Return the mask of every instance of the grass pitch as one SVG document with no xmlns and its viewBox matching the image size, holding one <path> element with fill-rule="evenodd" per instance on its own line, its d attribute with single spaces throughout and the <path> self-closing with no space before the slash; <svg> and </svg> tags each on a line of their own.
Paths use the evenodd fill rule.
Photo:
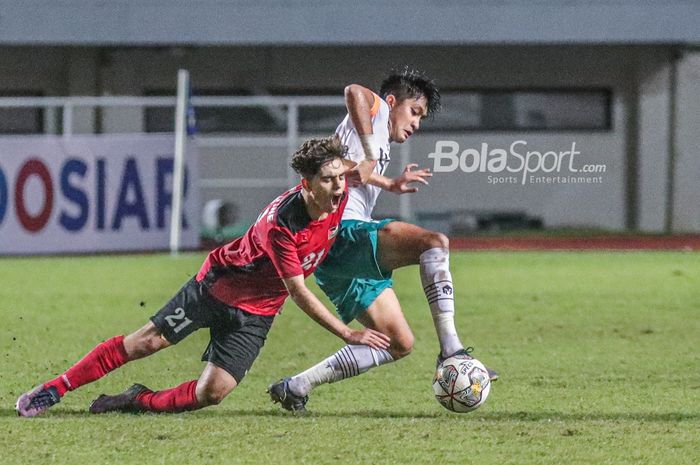
<svg viewBox="0 0 700 465">
<path fill-rule="evenodd" d="M 502 372 L 486 404 L 476 412 L 458 415 L 442 409 L 433 398 L 431 388 L 437 342 L 415 267 L 396 272 L 396 288 L 416 337 L 414 353 L 406 359 L 350 380 L 316 389 L 309 402 L 310 416 L 295 418 L 269 402 L 264 390 L 269 382 L 307 367 L 341 347 L 342 342 L 324 331 L 291 303 L 276 321 L 264 350 L 244 382 L 220 406 L 178 415 L 89 415 L 86 407 L 100 392 L 117 393 L 136 381 L 158 390 L 197 377 L 203 365 L 199 360 L 209 335 L 202 330 L 177 346 L 123 368 L 68 395 L 45 415 L 32 419 L 16 418 L 13 405 L 18 394 L 60 373 L 102 340 L 137 329 L 200 267 L 202 255 L 0 259 L 0 464 L 64 464 L 383 464 L 696 464 L 700 462 L 700 253 L 452 253 L 452 267 L 458 302 L 457 324 L 464 342 L 476 346 L 475 356 Z"/>
</svg>

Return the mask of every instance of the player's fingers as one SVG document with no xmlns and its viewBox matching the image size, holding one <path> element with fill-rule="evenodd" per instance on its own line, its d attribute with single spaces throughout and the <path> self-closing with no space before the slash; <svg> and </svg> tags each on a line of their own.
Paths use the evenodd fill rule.
<svg viewBox="0 0 700 465">
<path fill-rule="evenodd" d="M 390 337 L 379 331 L 368 328 L 367 328 L 370 332 L 371 334 L 379 339 L 388 342 L 386 343 L 390 342 Z"/>
<path fill-rule="evenodd" d="M 409 172 L 414 168 L 418 167 L 418 164 L 414 163 L 410 163 L 405 167 L 404 172 Z"/>
<path fill-rule="evenodd" d="M 381 342 L 377 342 L 375 346 L 376 349 L 388 349 L 390 345 L 389 343 L 380 341 Z"/>
<path fill-rule="evenodd" d="M 382 340 L 380 336 L 381 334 L 369 328 L 365 328 L 363 332 L 362 339 L 365 343 L 370 344 L 380 344 Z"/>
<path fill-rule="evenodd" d="M 405 190 L 404 193 L 414 193 L 418 192 L 418 188 L 414 187 L 413 187 Z"/>
<path fill-rule="evenodd" d="M 384 340 L 380 338 L 375 335 L 373 335 L 368 343 L 369 346 L 371 344 L 374 348 L 378 348 L 383 349 L 388 348 L 390 344 L 388 340 Z"/>
<path fill-rule="evenodd" d="M 383 348 L 389 347 L 390 343 L 388 340 L 381 339 L 377 339 L 376 344 L 377 342 L 377 345 Z"/>
<path fill-rule="evenodd" d="M 407 184 L 408 183 L 412 183 L 417 182 L 427 185 L 428 185 L 428 181 L 425 179 L 419 176 L 407 176 L 405 180 Z"/>
<path fill-rule="evenodd" d="M 381 342 L 373 338 L 372 337 L 371 335 L 367 334 L 366 336 L 365 334 L 361 340 L 361 342 L 367 345 L 369 345 L 376 348 L 379 344 Z"/>
</svg>

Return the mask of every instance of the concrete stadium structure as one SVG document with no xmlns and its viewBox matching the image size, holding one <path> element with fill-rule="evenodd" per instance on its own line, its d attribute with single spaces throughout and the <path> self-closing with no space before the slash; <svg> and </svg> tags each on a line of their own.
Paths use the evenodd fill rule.
<svg viewBox="0 0 700 465">
<path fill-rule="evenodd" d="M 457 120 L 428 122 L 410 144 L 410 160 L 433 167 L 429 154 L 435 152 L 437 141 L 455 141 L 460 149 L 507 149 L 516 141 L 524 141 L 528 150 L 561 152 L 576 147 L 579 163 L 605 167 L 599 183 L 491 183 L 488 172 L 437 172 L 430 186 L 411 198 L 413 212 L 484 211 L 522 211 L 541 218 L 548 227 L 570 226 L 654 232 L 700 232 L 700 5 L 690 1 L 510 1 L 494 3 L 483 1 L 328 2 L 306 1 L 113 1 L 13 2 L 0 0 L 0 96 L 140 96 L 173 93 L 177 68 L 190 69 L 195 90 L 208 95 L 342 95 L 343 86 L 354 81 L 376 89 L 384 73 L 394 65 L 408 63 L 423 69 L 437 80 L 446 97 L 445 108 Z M 157 130 L 157 126 L 143 108 L 81 109 L 75 116 L 75 132 L 133 132 Z M 262 147 L 240 154 L 233 149 L 201 158 L 203 175 L 229 170 L 256 177 L 270 173 L 270 164 L 256 156 L 269 149 Z M 261 186 L 252 195 L 250 188 L 210 189 L 201 198 L 222 198 L 239 203 L 242 216 L 253 215 L 264 202 L 280 190 Z M 453 107 L 475 101 L 504 104 L 507 124 L 486 124 L 484 118 L 466 122 L 475 113 Z M 399 198 L 387 193 L 376 212 L 388 216 L 399 214 Z M 524 114 L 531 122 L 519 124 L 517 93 L 536 100 Z M 55 130 L 42 112 L 36 132 Z M 276 147 L 280 168 L 283 173 L 285 151 Z M 389 173 L 399 173 L 397 155 Z M 12 133 L 11 122 L 1 126 Z"/>
</svg>

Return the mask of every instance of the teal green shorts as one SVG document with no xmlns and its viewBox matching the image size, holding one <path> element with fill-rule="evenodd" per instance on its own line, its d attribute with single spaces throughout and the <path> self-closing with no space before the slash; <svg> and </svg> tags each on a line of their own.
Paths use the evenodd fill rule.
<svg viewBox="0 0 700 465">
<path fill-rule="evenodd" d="M 336 240 L 327 257 L 315 271 L 315 275 L 317 283 L 334 304 L 341 319 L 346 323 L 350 322 L 366 310 L 383 291 L 393 286 L 392 272 L 381 270 L 377 262 L 377 242 L 378 230 L 394 220 L 389 218 L 384 220 L 367 222 L 356 220 L 345 220 L 341 222 L 341 227 Z"/>
</svg>

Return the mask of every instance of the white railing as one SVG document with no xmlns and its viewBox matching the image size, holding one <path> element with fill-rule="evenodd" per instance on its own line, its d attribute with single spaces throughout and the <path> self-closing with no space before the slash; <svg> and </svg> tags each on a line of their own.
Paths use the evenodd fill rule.
<svg viewBox="0 0 700 465">
<path fill-rule="evenodd" d="M 199 147 L 215 148 L 264 146 L 275 147 L 285 147 L 288 158 L 295 152 L 300 143 L 299 118 L 299 109 L 304 106 L 321 107 L 344 107 L 343 97 L 317 96 L 220 96 L 212 97 L 195 96 L 190 99 L 196 111 L 197 107 L 264 107 L 276 111 L 286 107 L 286 131 L 278 136 L 233 136 L 197 134 L 194 139 Z M 176 97 L 103 96 L 99 97 L 81 96 L 69 97 L 0 97 L 0 108 L 39 108 L 44 110 L 44 133 L 69 137 L 74 134 L 76 109 L 169 107 L 176 108 Z M 248 177 L 212 178 L 200 178 L 200 189 L 244 187 L 274 187 L 287 188 L 297 183 L 296 174 L 288 167 L 286 178 L 252 178 Z M 412 218 L 410 196 L 404 195 L 399 198 L 399 215 L 403 218 Z M 404 143 L 398 148 L 400 165 L 405 166 L 410 160 L 410 143 Z M 57 116 L 61 112 L 62 123 L 60 132 L 57 123 Z M 105 129 L 102 133 L 110 133 L 109 128 Z"/>
</svg>

